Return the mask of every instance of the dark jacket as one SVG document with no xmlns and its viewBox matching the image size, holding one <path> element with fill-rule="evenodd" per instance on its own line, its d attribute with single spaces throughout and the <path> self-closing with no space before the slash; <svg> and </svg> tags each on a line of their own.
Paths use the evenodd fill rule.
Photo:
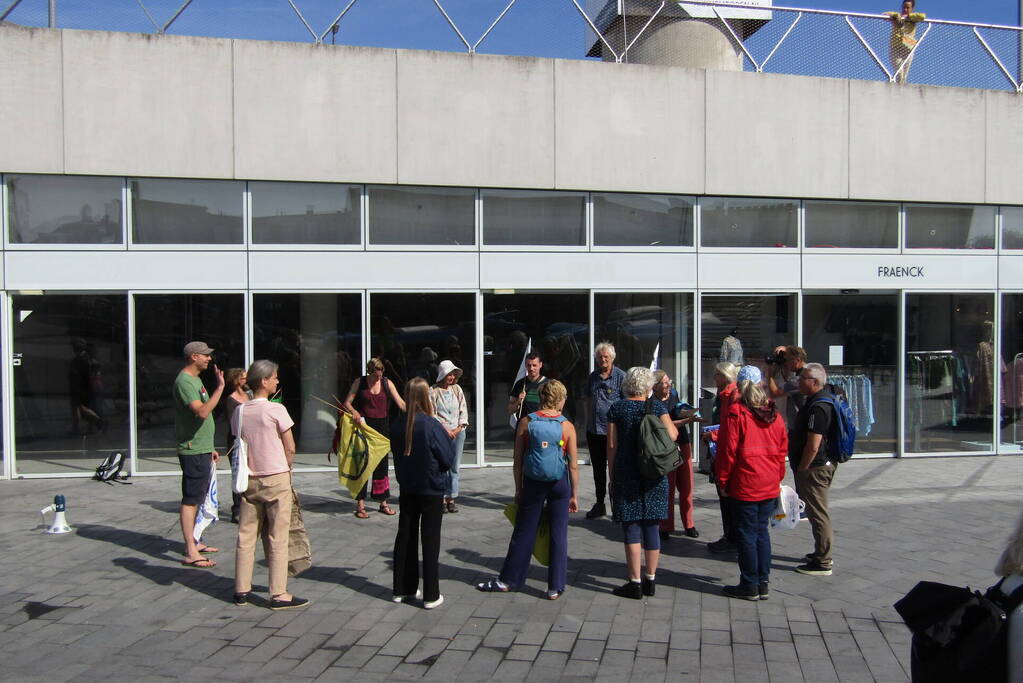
<svg viewBox="0 0 1023 683">
<path fill-rule="evenodd" d="M 412 447 L 409 455 L 405 457 L 405 430 L 406 413 L 400 413 L 391 424 L 391 434 L 390 439 L 396 474 L 401 493 L 441 496 L 445 494 L 450 476 L 447 472 L 451 469 L 455 456 L 453 441 L 438 420 L 420 413 L 416 415 L 412 437 Z"/>
<path fill-rule="evenodd" d="M 788 445 L 787 430 L 772 401 L 764 408 L 752 410 L 740 400 L 732 403 L 729 408 L 728 446 L 722 451 L 719 444 L 718 456 L 715 462 L 717 482 L 730 498 L 742 501 L 761 501 L 777 497 L 785 474 Z"/>
</svg>

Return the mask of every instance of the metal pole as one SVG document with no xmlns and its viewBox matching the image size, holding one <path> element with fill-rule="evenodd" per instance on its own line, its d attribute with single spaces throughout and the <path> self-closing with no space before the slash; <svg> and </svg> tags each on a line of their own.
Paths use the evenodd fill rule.
<svg viewBox="0 0 1023 683">
<path fill-rule="evenodd" d="M 56 28 L 57 0 L 49 0 L 48 5 L 48 28 Z"/>
</svg>

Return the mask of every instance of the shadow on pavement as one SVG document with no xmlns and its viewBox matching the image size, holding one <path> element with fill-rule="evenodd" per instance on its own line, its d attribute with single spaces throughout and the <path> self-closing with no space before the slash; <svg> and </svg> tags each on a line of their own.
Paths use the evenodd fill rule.
<svg viewBox="0 0 1023 683">
<path fill-rule="evenodd" d="M 102 525 L 85 524 L 77 527 L 74 531 L 77 535 L 87 539 L 107 542 L 146 554 L 156 559 L 176 561 L 181 559 L 174 554 L 179 556 L 183 553 L 184 545 L 181 541 L 173 541 L 165 537 Z"/>
</svg>

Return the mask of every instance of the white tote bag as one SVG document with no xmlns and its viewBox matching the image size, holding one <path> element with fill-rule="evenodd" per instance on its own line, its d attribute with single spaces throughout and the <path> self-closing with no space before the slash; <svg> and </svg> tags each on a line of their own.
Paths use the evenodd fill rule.
<svg viewBox="0 0 1023 683">
<path fill-rule="evenodd" d="M 235 457 L 231 459 L 232 471 L 232 488 L 235 493 L 243 493 L 247 490 L 250 471 L 248 463 L 246 442 L 238 435 L 232 447 Z M 240 435 L 243 417 L 244 403 L 238 406 L 238 421 L 236 430 Z"/>
<path fill-rule="evenodd" d="M 776 509 L 770 520 L 771 529 L 786 530 L 795 528 L 799 523 L 801 514 L 805 508 L 805 502 L 801 500 L 795 490 L 786 485 L 782 485 Z"/>
</svg>

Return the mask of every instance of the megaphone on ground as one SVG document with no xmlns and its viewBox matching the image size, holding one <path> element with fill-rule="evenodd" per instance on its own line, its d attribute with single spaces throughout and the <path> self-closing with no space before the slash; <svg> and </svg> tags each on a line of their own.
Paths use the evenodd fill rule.
<svg viewBox="0 0 1023 683">
<path fill-rule="evenodd" d="M 57 494 L 54 498 L 54 502 L 50 505 L 40 511 L 43 518 L 43 524 L 46 524 L 45 514 L 49 512 L 54 512 L 53 523 L 44 531 L 49 534 L 59 534 L 68 533 L 72 530 L 66 519 L 66 500 L 64 495 Z"/>
</svg>

